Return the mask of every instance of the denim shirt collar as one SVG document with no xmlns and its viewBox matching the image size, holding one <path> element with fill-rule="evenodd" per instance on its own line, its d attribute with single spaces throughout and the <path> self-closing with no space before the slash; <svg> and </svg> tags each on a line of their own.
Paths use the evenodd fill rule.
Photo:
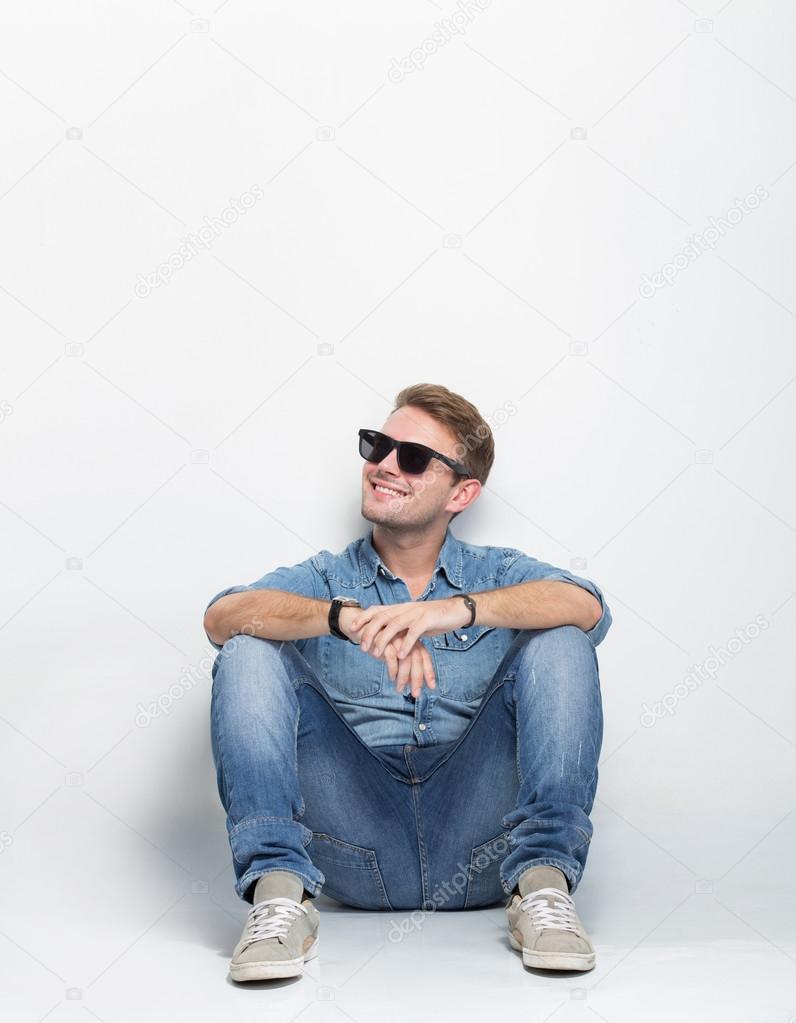
<svg viewBox="0 0 796 1023">
<path fill-rule="evenodd" d="M 448 525 L 443 543 L 440 550 L 432 577 L 433 578 L 439 570 L 443 570 L 450 584 L 458 588 L 463 588 L 463 561 L 462 544 L 454 535 Z M 380 566 L 389 578 L 396 578 L 383 562 L 372 544 L 373 531 L 372 527 L 362 539 L 359 554 L 359 561 L 362 585 L 372 585 Z"/>
</svg>

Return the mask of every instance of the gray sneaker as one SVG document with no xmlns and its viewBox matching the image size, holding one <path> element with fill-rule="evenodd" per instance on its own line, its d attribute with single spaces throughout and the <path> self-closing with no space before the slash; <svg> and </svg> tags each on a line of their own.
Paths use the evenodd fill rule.
<svg viewBox="0 0 796 1023">
<path fill-rule="evenodd" d="M 255 902 L 249 912 L 242 936 L 234 950 L 229 968 L 232 979 L 242 981 L 282 978 L 296 976 L 303 972 L 303 964 L 317 955 L 320 915 L 309 897 L 300 902 L 288 897 L 279 896 Z"/>
<path fill-rule="evenodd" d="M 593 945 L 576 912 L 572 896 L 555 887 L 544 887 L 530 892 L 524 897 L 514 892 L 505 908 L 508 920 L 509 940 L 512 948 L 521 952 L 524 965 L 531 967 L 561 970 L 591 970 L 595 965 L 596 955 Z"/>
</svg>

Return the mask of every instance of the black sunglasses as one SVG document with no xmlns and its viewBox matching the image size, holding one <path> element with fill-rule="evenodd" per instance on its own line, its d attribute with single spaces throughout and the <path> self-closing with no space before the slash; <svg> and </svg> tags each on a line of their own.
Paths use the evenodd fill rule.
<svg viewBox="0 0 796 1023">
<path fill-rule="evenodd" d="M 378 463 L 382 461 L 393 449 L 397 449 L 397 461 L 401 471 L 413 475 L 422 474 L 427 468 L 432 458 L 437 458 L 458 474 L 467 477 L 471 476 L 468 469 L 461 463 L 424 445 L 414 442 L 399 441 L 379 431 L 363 428 L 358 431 L 359 439 L 359 453 L 366 461 Z"/>
</svg>

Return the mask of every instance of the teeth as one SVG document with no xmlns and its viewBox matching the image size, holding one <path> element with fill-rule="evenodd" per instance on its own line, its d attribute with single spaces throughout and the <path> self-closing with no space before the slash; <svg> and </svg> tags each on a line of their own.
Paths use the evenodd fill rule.
<svg viewBox="0 0 796 1023">
<path fill-rule="evenodd" d="M 389 489 L 381 485 L 375 484 L 375 489 L 386 494 L 397 496 L 406 496 L 401 492 Z"/>
</svg>

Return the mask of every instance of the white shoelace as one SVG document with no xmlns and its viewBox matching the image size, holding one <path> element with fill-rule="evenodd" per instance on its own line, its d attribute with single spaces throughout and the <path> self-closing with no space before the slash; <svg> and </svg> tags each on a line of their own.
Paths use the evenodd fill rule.
<svg viewBox="0 0 796 1023">
<path fill-rule="evenodd" d="M 549 928 L 577 932 L 578 928 L 576 913 L 572 896 L 554 887 L 545 887 L 530 893 L 520 900 L 519 908 L 530 913 L 532 922 L 537 929 Z M 552 895 L 558 900 L 552 906 L 543 896 Z"/>
<path fill-rule="evenodd" d="M 307 908 L 294 900 L 284 897 L 275 897 L 255 904 L 249 912 L 247 921 L 249 930 L 244 947 L 262 939 L 284 936 L 291 925 L 300 914 L 307 914 Z M 266 916 L 267 911 L 270 906 L 274 907 L 273 914 Z"/>
</svg>

